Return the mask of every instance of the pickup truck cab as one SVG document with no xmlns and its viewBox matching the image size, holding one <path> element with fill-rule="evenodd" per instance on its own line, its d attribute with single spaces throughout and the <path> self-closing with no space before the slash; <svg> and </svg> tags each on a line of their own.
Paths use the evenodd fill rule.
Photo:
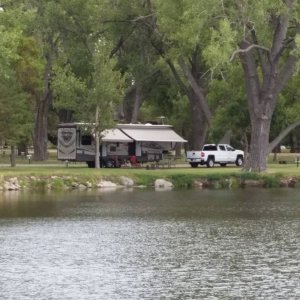
<svg viewBox="0 0 300 300">
<path fill-rule="evenodd" d="M 193 167 L 198 167 L 198 165 L 205 165 L 208 167 L 213 167 L 215 163 L 220 164 L 220 166 L 225 166 L 228 164 L 236 164 L 236 166 L 242 166 L 244 159 L 244 152 L 241 150 L 236 150 L 231 146 L 227 144 L 207 144 L 203 146 L 202 151 L 187 151 L 186 155 L 186 159 L 189 164 Z"/>
</svg>

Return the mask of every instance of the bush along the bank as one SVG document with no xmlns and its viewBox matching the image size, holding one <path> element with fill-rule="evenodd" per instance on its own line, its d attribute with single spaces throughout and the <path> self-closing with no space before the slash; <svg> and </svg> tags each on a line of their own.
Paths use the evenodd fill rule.
<svg viewBox="0 0 300 300">
<path fill-rule="evenodd" d="M 161 178 L 161 176 L 156 176 L 152 174 L 135 177 L 118 176 L 116 175 L 112 177 L 82 176 L 70 177 L 72 176 L 52 176 L 44 177 L 32 176 L 10 177 L 0 177 L 0 190 L 4 191 L 27 190 L 54 190 L 81 189 L 104 188 L 133 187 L 156 187 L 158 179 L 165 181 L 165 186 L 181 189 L 183 188 L 212 189 L 231 189 L 253 187 L 269 188 L 284 187 L 300 187 L 300 177 L 285 177 L 279 174 L 273 175 L 240 172 L 239 174 L 212 174 L 205 176 L 190 174 L 174 174 Z"/>
</svg>

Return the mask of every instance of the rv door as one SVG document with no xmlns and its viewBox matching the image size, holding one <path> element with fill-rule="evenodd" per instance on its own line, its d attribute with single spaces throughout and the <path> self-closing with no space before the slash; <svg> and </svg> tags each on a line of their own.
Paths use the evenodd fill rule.
<svg viewBox="0 0 300 300">
<path fill-rule="evenodd" d="M 58 151 L 58 159 L 61 160 L 76 160 L 76 129 L 75 127 L 71 127 L 69 128 L 59 128 L 58 131 L 58 145 L 57 143 Z"/>
</svg>

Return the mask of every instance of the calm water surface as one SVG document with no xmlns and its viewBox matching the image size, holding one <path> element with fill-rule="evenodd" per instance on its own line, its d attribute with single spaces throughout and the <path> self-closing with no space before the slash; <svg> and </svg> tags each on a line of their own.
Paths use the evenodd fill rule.
<svg viewBox="0 0 300 300">
<path fill-rule="evenodd" d="M 300 203 L 299 190 L 274 190 L 200 191 L 179 191 L 157 192 L 152 191 L 82 192 L 67 192 L 63 194 L 16 194 L 12 192 L 0 196 L 0 299 L 150 299 L 300 299 Z"/>
</svg>

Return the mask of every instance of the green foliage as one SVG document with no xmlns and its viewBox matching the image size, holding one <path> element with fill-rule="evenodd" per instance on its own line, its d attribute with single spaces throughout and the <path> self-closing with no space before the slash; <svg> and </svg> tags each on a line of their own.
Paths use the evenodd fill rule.
<svg viewBox="0 0 300 300">
<path fill-rule="evenodd" d="M 250 172 L 244 171 L 238 174 L 236 174 L 236 177 L 240 177 L 242 181 L 249 180 L 260 180 L 261 177 L 260 174 L 259 174 L 255 172 Z"/>
<path fill-rule="evenodd" d="M 220 21 L 218 27 L 218 31 L 213 28 L 211 30 L 211 37 L 210 41 L 203 52 L 203 55 L 206 60 L 208 64 L 213 70 L 225 65 L 229 63 L 229 59 L 235 47 L 236 43 L 236 32 L 233 30 L 229 21 L 225 19 Z"/>
<path fill-rule="evenodd" d="M 52 87 L 54 92 L 55 98 L 54 105 L 56 109 L 67 109 L 76 112 L 85 98 L 86 98 L 87 90 L 85 83 L 75 76 L 71 69 L 69 65 L 63 68 L 57 65 L 54 70 L 54 76 L 52 80 Z"/>
<path fill-rule="evenodd" d="M 268 188 L 276 188 L 280 186 L 280 178 L 277 176 L 263 176 L 262 179 L 264 186 Z"/>
<path fill-rule="evenodd" d="M 31 133 L 33 121 L 33 117 L 31 113 L 31 108 L 27 99 L 27 95 L 22 90 L 18 84 L 16 78 L 11 74 L 8 78 L 4 76 L 0 76 L 0 135 L 2 139 L 7 141 L 11 145 L 15 145 L 20 142 L 27 141 Z"/>
<path fill-rule="evenodd" d="M 283 113 L 285 117 L 287 123 L 291 123 L 299 119 L 300 107 L 300 100 L 299 102 L 300 94 L 299 86 L 300 84 L 300 76 L 299 72 L 295 74 L 295 75 L 284 90 L 282 94 L 282 98 L 280 99 L 282 104 L 280 106 L 279 104 L 278 113 Z"/>
<path fill-rule="evenodd" d="M 48 188 L 48 181 L 45 179 L 36 179 L 38 180 L 31 181 L 30 188 L 34 190 L 43 191 L 47 190 Z"/>
<path fill-rule="evenodd" d="M 145 173 L 144 172 L 138 175 L 139 176 L 134 176 L 134 179 L 137 186 L 147 186 L 145 187 L 153 186 L 155 181 L 156 178 L 157 180 L 157 176 L 154 176 L 156 175 L 149 173 L 151 172 Z"/>
<path fill-rule="evenodd" d="M 7 141 L 11 145 L 15 145 L 20 142 L 26 141 L 30 135 L 32 128 L 33 117 L 31 113 L 29 102 L 27 100 L 27 95 L 22 90 L 12 73 L 11 76 L 7 77 L 1 74 L 0 77 L 0 135 L 2 139 Z"/>
<path fill-rule="evenodd" d="M 65 184 L 64 180 L 60 178 L 56 178 L 52 180 L 51 181 L 50 185 L 51 189 L 56 190 L 60 190 L 64 189 L 66 185 Z"/>
<path fill-rule="evenodd" d="M 11 76 L 13 76 L 14 72 L 13 71 L 13 64 L 17 61 L 19 57 L 17 51 L 18 44 L 21 37 L 21 33 L 15 30 L 11 31 L 7 31 L 7 30 L 4 25 L 0 25 L 0 62 L 1 68 L 0 72 L 1 76 L 7 78 Z M 0 15 L 1 17 L 1 12 Z"/>
<path fill-rule="evenodd" d="M 44 63 L 42 59 L 42 54 L 37 41 L 34 37 L 28 37 L 24 36 L 19 40 L 19 45 L 17 50 L 19 57 L 15 65 L 15 69 L 17 78 L 23 90 L 28 93 L 31 97 L 32 103 L 42 94 L 43 90 L 43 79 Z"/>
<path fill-rule="evenodd" d="M 198 177 L 196 176 L 192 176 L 188 174 L 175 174 L 170 176 L 171 180 L 173 183 L 175 187 L 182 188 L 192 188 L 193 186 L 194 180 Z"/>
<path fill-rule="evenodd" d="M 218 143 L 220 140 L 229 129 L 232 133 L 231 140 L 232 144 L 236 147 L 242 147 L 241 142 L 250 132 L 250 124 L 249 115 L 246 104 L 245 90 L 243 80 L 242 70 L 237 66 L 233 66 L 226 73 L 224 79 L 217 79 L 211 82 L 208 97 L 208 101 L 212 107 L 215 107 L 214 115 L 208 140 L 209 142 Z"/>
<path fill-rule="evenodd" d="M 212 16 L 216 13 L 217 4 L 216 6 L 217 0 L 205 1 L 194 0 L 190 1 L 182 0 L 177 1 L 167 0 L 156 0 L 155 4 L 157 8 L 157 16 L 159 24 L 159 28 L 165 33 L 167 34 L 168 41 L 170 45 L 175 46 L 170 51 L 171 56 L 188 55 L 195 50 L 195 49 L 199 44 L 202 46 L 206 43 L 210 33 L 208 31 L 212 24 L 210 16 Z"/>
<path fill-rule="evenodd" d="M 84 102 L 85 111 L 88 113 L 87 118 L 91 121 L 95 121 L 95 112 L 97 107 L 99 110 L 99 122 L 98 126 L 100 131 L 107 128 L 111 127 L 114 119 L 113 115 L 117 105 L 122 98 L 125 81 L 120 72 L 116 68 L 116 60 L 110 57 L 111 46 L 107 40 L 101 40 L 95 46 L 93 60 L 94 70 L 92 74 L 92 79 L 90 87 L 89 85 L 88 101 Z"/>
<path fill-rule="evenodd" d="M 224 174 L 218 173 L 214 173 L 216 172 L 205 175 L 205 178 L 209 181 L 214 182 L 222 180 L 224 178 Z M 228 177 L 228 174 L 227 175 Z"/>
</svg>

